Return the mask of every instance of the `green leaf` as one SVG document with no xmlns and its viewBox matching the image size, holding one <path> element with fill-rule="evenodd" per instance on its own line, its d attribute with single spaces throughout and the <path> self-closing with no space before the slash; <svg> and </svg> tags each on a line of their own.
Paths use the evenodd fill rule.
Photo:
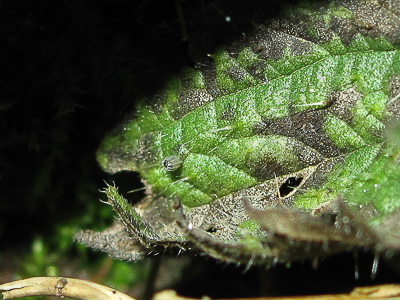
<svg viewBox="0 0 400 300">
<path fill-rule="evenodd" d="M 283 262 L 333 253 L 355 247 L 369 247 L 378 251 L 397 250 L 397 246 L 389 245 L 378 220 L 396 211 L 399 205 L 398 141 L 387 141 L 388 127 L 399 117 L 400 67 L 399 51 L 400 37 L 400 14 L 390 2 L 354 1 L 350 3 L 333 1 L 326 5 L 316 4 L 299 6 L 287 12 L 287 17 L 275 19 L 266 26 L 260 25 L 232 47 L 221 48 L 211 56 L 213 61 L 207 68 L 183 71 L 181 76 L 169 80 L 162 91 L 152 99 L 145 99 L 137 104 L 137 117 L 126 122 L 106 138 L 98 153 L 98 159 L 104 169 L 110 172 L 125 170 L 139 171 L 148 190 L 148 197 L 136 207 L 130 208 L 118 193 L 109 199 L 136 242 L 154 250 L 157 245 L 178 245 L 185 250 L 194 247 L 214 257 L 233 262 Z M 247 230 L 249 220 L 259 224 L 256 230 Z M 324 218 L 327 214 L 336 220 L 332 223 Z M 169 168 L 172 159 L 180 163 Z"/>
</svg>

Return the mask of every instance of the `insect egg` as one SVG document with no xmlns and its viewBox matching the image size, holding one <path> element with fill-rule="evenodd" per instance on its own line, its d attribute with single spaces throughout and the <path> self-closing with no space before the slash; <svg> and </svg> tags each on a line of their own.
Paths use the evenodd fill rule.
<svg viewBox="0 0 400 300">
<path fill-rule="evenodd" d="M 182 161 L 181 157 L 177 156 L 168 156 L 163 160 L 162 165 L 167 171 L 174 171 L 180 168 Z"/>
</svg>

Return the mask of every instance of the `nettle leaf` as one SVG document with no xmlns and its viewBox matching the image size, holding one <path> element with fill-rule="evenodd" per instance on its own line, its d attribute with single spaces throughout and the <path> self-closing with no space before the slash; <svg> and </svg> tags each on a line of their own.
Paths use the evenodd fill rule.
<svg viewBox="0 0 400 300">
<path fill-rule="evenodd" d="M 184 250 L 196 250 L 227 262 L 273 264 L 307 258 L 315 258 L 359 247 L 372 249 L 377 255 L 381 253 L 392 254 L 400 249 L 400 213 L 399 128 L 396 124 L 400 113 L 400 1 L 357 1 L 353 0 L 294 7 L 282 17 L 256 27 L 253 33 L 211 55 L 214 62 L 205 68 L 184 70 L 181 76 L 168 81 L 164 89 L 150 99 L 144 99 L 138 104 L 136 118 L 127 121 L 107 137 L 98 152 L 98 160 L 104 169 L 112 173 L 124 170 L 140 172 L 147 189 L 147 197 L 132 208 L 113 185 L 105 190 L 132 240 L 119 249 L 111 234 L 86 232 L 78 234 L 77 239 L 97 248 L 107 245 L 106 250 L 116 257 L 134 260 L 169 246 Z M 114 239 L 120 238 L 121 233 L 115 233 Z"/>
</svg>

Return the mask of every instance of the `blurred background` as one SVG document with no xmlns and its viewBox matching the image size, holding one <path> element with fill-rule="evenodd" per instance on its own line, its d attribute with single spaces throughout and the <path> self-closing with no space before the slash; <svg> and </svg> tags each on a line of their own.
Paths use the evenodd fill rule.
<svg viewBox="0 0 400 300">
<path fill-rule="evenodd" d="M 184 66 L 194 66 L 208 63 L 207 53 L 212 53 L 216 46 L 230 43 L 251 29 L 252 25 L 278 16 L 286 5 L 294 5 L 297 1 L 232 0 L 108 0 L 88 1 L 19 0 L 15 1 L 0 1 L 0 245 L 0 283 L 35 276 L 66 276 L 86 279 L 111 286 L 135 297 L 148 298 L 154 289 L 172 288 L 182 295 L 194 297 L 254 297 L 264 295 L 292 295 L 346 292 L 357 286 L 399 281 L 399 274 L 391 269 L 394 263 L 381 261 L 376 280 L 370 280 L 373 255 L 369 253 L 359 253 L 360 280 L 354 280 L 355 261 L 352 252 L 321 260 L 318 269 L 313 269 L 309 261 L 294 264 L 289 268 L 278 266 L 270 270 L 258 266 L 244 272 L 245 267 L 224 264 L 201 256 L 191 255 L 176 257 L 150 258 L 138 263 L 118 261 L 74 243 L 72 237 L 75 231 L 81 229 L 102 230 L 111 224 L 115 216 L 110 207 L 101 203 L 106 196 L 99 191 L 105 187 L 105 183 L 114 181 L 126 198 L 133 202 L 140 200 L 144 194 L 126 192 L 141 187 L 139 174 L 126 172 L 111 176 L 100 169 L 95 158 L 95 152 L 105 134 L 110 130 L 128 113 L 134 110 L 135 101 L 144 96 L 153 94 L 169 76 L 175 74 Z"/>
</svg>

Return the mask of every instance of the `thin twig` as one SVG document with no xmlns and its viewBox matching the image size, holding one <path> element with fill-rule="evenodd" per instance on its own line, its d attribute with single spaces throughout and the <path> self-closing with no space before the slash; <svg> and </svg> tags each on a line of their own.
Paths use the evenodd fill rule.
<svg viewBox="0 0 400 300">
<path fill-rule="evenodd" d="M 67 297 L 86 300 L 136 300 L 128 296 L 109 287 L 83 280 L 70 278 L 58 277 L 36 277 L 12 282 L 0 285 L 0 292 L 3 300 L 31 296 L 57 296 L 62 298 Z M 400 285 L 396 284 L 388 284 L 383 285 L 355 288 L 350 294 L 339 294 L 308 296 L 274 297 L 248 298 L 243 300 L 303 300 L 308 299 L 317 300 L 338 299 L 342 300 L 371 299 L 399 299 L 400 293 Z M 167 290 L 155 294 L 152 300 L 201 300 L 178 296 L 174 291 Z M 205 296 L 201 298 L 211 300 L 211 298 Z"/>
<path fill-rule="evenodd" d="M 351 293 L 347 294 L 339 294 L 319 295 L 299 296 L 277 297 L 244 298 L 228 299 L 224 300 L 350 300 L 383 299 L 399 299 L 400 293 L 400 285 L 396 284 L 385 284 L 376 286 L 360 287 L 355 288 Z M 154 295 L 153 300 L 200 300 L 191 298 L 184 297 L 178 296 L 175 291 L 169 290 L 165 290 Z M 201 300 L 211 300 L 209 297 L 203 296 Z"/>
<path fill-rule="evenodd" d="M 127 295 L 105 286 L 88 281 L 79 279 L 59 277 L 32 277 L 34 278 L 24 279 L 0 285 L 0 292 L 4 300 L 30 296 L 57 296 L 62 298 L 65 297 L 87 300 L 135 300 Z"/>
</svg>

